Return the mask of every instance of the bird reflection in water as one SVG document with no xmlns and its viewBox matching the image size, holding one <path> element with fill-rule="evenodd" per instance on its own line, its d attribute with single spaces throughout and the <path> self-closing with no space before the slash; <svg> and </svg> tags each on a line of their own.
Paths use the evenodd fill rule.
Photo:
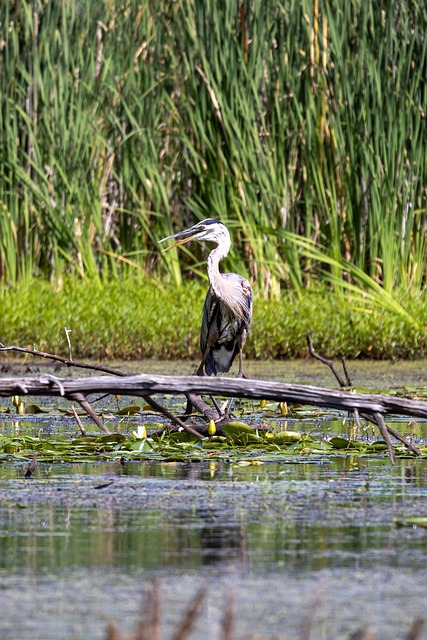
<svg viewBox="0 0 427 640">
<path fill-rule="evenodd" d="M 200 537 L 201 557 L 204 565 L 221 565 L 222 569 L 225 565 L 230 568 L 239 569 L 247 563 L 246 545 L 246 536 L 239 508 L 230 508 L 230 510 L 224 510 L 224 505 L 217 502 L 207 500 L 206 506 L 199 507 L 196 512 L 196 516 L 200 518 L 202 524 Z M 193 480 L 203 480 L 206 472 L 206 467 L 194 464 L 188 464 L 186 478 Z M 210 479 L 220 476 L 224 470 L 223 461 L 213 462 L 209 469 Z"/>
</svg>

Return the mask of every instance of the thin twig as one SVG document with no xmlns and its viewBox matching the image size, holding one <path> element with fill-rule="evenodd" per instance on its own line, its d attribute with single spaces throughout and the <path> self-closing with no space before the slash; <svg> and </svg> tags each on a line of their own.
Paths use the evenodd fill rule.
<svg viewBox="0 0 427 640">
<path fill-rule="evenodd" d="M 122 376 L 126 374 L 118 370 L 100 365 L 95 365 L 69 359 L 58 355 L 36 350 L 35 348 L 31 349 L 22 347 L 13 346 L 5 346 L 0 343 L 0 352 L 15 351 L 13 352 L 23 353 L 61 363 L 68 367 L 75 367 L 98 371 L 113 375 L 117 375 Z"/>
<path fill-rule="evenodd" d="M 345 376 L 346 380 L 346 386 L 351 387 L 352 385 L 352 383 L 347 366 L 347 363 L 345 357 L 342 357 L 341 360 Z"/>
<path fill-rule="evenodd" d="M 67 329 L 67 327 L 64 327 L 65 332 L 69 350 L 69 360 L 71 361 L 73 360 L 72 355 L 72 350 L 71 343 L 70 339 L 69 334 L 72 330 Z"/>
</svg>

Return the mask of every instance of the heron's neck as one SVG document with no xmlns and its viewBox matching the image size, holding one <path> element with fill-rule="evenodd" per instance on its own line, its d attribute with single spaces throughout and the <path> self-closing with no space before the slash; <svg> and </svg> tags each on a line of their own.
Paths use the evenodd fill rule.
<svg viewBox="0 0 427 640">
<path fill-rule="evenodd" d="M 217 290 L 215 285 L 219 278 L 223 278 L 219 270 L 219 262 L 228 255 L 231 246 L 231 242 L 228 238 L 228 241 L 222 243 L 221 246 L 216 247 L 209 255 L 207 261 L 207 271 L 211 286 L 216 294 L 219 295 L 220 291 Z"/>
</svg>

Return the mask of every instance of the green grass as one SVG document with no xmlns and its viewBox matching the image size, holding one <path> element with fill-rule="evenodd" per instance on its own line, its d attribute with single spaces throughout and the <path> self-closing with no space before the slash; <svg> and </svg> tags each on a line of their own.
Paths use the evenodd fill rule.
<svg viewBox="0 0 427 640">
<path fill-rule="evenodd" d="M 70 336 L 74 358 L 113 359 L 197 359 L 199 355 L 199 332 L 206 285 L 189 280 L 180 288 L 147 278 L 130 278 L 105 282 L 98 279 L 65 278 L 61 286 L 54 286 L 42 280 L 34 280 L 31 284 L 0 289 L 0 341 L 5 345 L 31 347 L 68 356 L 68 349 L 64 327 L 71 331 Z M 417 323 L 380 306 L 367 298 L 363 307 L 359 296 L 330 291 L 325 288 L 310 289 L 301 299 L 291 292 L 284 293 L 280 298 L 267 301 L 256 291 L 253 322 L 245 350 L 246 357 L 255 359 L 307 357 L 306 334 L 309 329 L 317 351 L 329 357 L 345 356 L 349 358 L 427 358 L 427 301 L 424 295 L 398 297 L 399 303 Z"/>
<path fill-rule="evenodd" d="M 412 290 L 415 294 L 426 285 L 427 223 L 425 188 L 427 181 L 427 144 L 426 127 L 427 7 L 416 0 L 399 0 L 385 5 L 357 0 L 267 0 L 260 2 L 165 0 L 142 4 L 136 0 L 74 0 L 55 2 L 6 0 L 0 7 L 0 94 L 0 282 L 29 282 L 32 276 L 57 279 L 69 273 L 102 278 L 149 273 L 180 284 L 189 271 L 197 274 L 206 249 L 191 247 L 189 252 L 159 254 L 157 240 L 206 216 L 220 217 L 231 229 L 235 248 L 228 262 L 231 270 L 250 276 L 266 296 L 292 289 L 301 297 L 304 288 L 331 279 L 335 288 L 345 281 L 372 292 L 374 282 L 390 296 L 394 291 Z M 323 247 L 317 255 L 300 252 L 300 239 Z M 371 278 L 362 284 L 347 265 Z"/>
</svg>

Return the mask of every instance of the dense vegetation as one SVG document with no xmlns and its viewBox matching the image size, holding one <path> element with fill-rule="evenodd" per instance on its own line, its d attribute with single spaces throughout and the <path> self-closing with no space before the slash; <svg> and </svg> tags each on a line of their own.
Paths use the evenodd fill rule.
<svg viewBox="0 0 427 640">
<path fill-rule="evenodd" d="M 156 282 L 151 278 L 115 279 L 107 283 L 86 278 L 83 284 L 75 278 L 65 280 L 59 289 L 42 280 L 0 291 L 0 342 L 49 351 L 68 356 L 68 348 L 64 327 L 71 331 L 70 335 L 74 358 L 122 358 L 127 359 L 156 358 L 199 358 L 199 331 L 206 284 L 188 282 L 181 288 Z M 246 358 L 276 358 L 307 357 L 306 331 L 310 330 L 316 350 L 331 357 L 344 356 L 351 358 L 427 358 L 427 301 L 424 296 L 402 298 L 401 302 L 408 310 L 408 315 L 400 315 L 393 311 L 384 310 L 366 299 L 363 308 L 360 300 L 319 289 L 310 291 L 300 300 L 289 291 L 277 298 L 266 301 L 256 289 L 254 320 L 245 349 Z"/>
<path fill-rule="evenodd" d="M 0 260 L 1 340 L 57 349 L 64 345 L 63 325 L 72 327 L 75 350 L 82 355 L 129 357 L 196 356 L 202 296 L 200 285 L 188 285 L 192 275 L 204 277 L 207 247 L 194 246 L 160 255 L 156 241 L 207 216 L 220 217 L 232 231 L 234 247 L 224 267 L 251 277 L 258 299 L 248 356 L 283 357 L 305 353 L 305 329 L 317 330 L 328 355 L 425 356 L 426 309 L 421 297 L 426 278 L 427 92 L 427 6 L 414 0 L 398 0 L 388 3 L 328 0 L 202 1 L 72 0 L 57 3 L 38 0 L 7 0 L 0 5 Z"/>
<path fill-rule="evenodd" d="M 62 3 L 37 0 L 4 1 L 0 9 L 0 138 L 0 280 L 7 284 L 28 279 L 34 274 L 58 278 L 70 270 L 82 276 L 100 273 L 107 277 L 127 269 L 166 275 L 179 284 L 182 266 L 196 272 L 204 249 L 191 247 L 180 263 L 172 252 L 160 258 L 156 240 L 205 216 L 220 217 L 231 226 L 236 246 L 229 266 L 256 279 L 264 293 L 290 287 L 299 292 L 312 281 L 327 277 L 337 283 L 364 285 L 364 273 L 391 293 L 396 285 L 418 289 L 425 284 L 426 238 L 427 130 L 425 120 L 427 97 L 427 6 L 414 0 L 398 0 L 388 3 L 328 0 L 205 1 L 71 0 Z"/>
</svg>

